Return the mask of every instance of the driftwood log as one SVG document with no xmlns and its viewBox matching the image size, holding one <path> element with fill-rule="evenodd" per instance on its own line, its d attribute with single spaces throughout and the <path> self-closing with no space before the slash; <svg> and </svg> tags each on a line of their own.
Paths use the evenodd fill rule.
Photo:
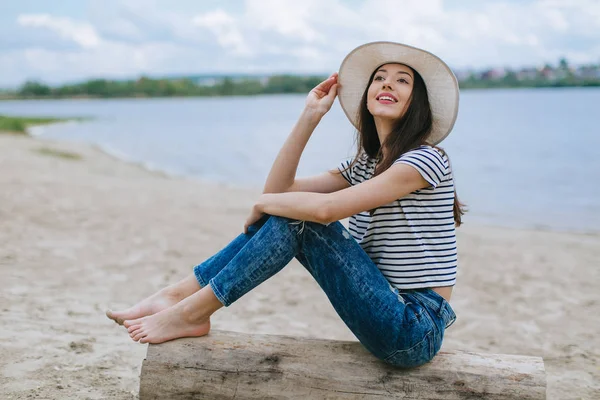
<svg viewBox="0 0 600 400">
<path fill-rule="evenodd" d="M 429 364 L 413 369 L 394 368 L 378 360 L 364 349 L 359 343 L 268 335 L 254 335 L 212 330 L 206 337 L 180 339 L 158 345 L 149 345 L 146 358 L 142 364 L 139 400 L 158 399 L 355 399 L 518 399 L 545 399 L 546 383 L 543 360 L 538 357 L 475 353 L 458 351 L 440 352 Z"/>
</svg>

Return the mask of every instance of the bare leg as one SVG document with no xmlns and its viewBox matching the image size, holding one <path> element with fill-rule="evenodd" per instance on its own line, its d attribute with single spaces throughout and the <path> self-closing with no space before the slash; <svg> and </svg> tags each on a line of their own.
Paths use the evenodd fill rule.
<svg viewBox="0 0 600 400">
<path fill-rule="evenodd" d="M 164 288 L 133 306 L 124 310 L 118 311 L 114 311 L 110 310 L 106 311 L 107 317 L 122 325 L 125 320 L 131 320 L 154 314 L 168 308 L 189 296 L 197 292 L 201 288 L 194 274 L 192 274 L 180 281 Z"/>
<path fill-rule="evenodd" d="M 134 320 L 126 320 L 124 324 L 133 340 L 142 343 L 160 343 L 177 338 L 186 337 L 196 337 L 206 335 L 210 329 L 210 316 L 223 305 L 217 298 L 209 285 L 205 287 L 174 305 L 155 314 Z"/>
<path fill-rule="evenodd" d="M 120 324 L 125 320 L 131 320 L 154 314 L 163 310 L 173 305 L 200 290 L 201 286 L 200 282 L 207 282 L 221 271 L 231 260 L 248 242 L 255 234 L 261 224 L 257 224 L 246 234 L 242 234 L 237 237 L 219 252 L 208 259 L 198 266 L 193 270 L 201 270 L 203 279 L 201 279 L 195 273 L 175 284 L 165 288 L 135 305 L 127 309 L 120 311 L 107 311 L 106 314 L 109 318 Z"/>
<path fill-rule="evenodd" d="M 264 220 L 264 225 L 253 234 L 250 240 L 245 239 L 241 249 L 229 246 L 215 257 L 228 261 L 224 267 L 222 262 L 202 264 L 196 271 L 197 281 L 206 283 L 202 289 L 174 305 L 155 314 L 136 319 L 126 320 L 124 324 L 133 340 L 143 343 L 160 343 L 182 337 L 206 336 L 210 329 L 210 316 L 221 307 L 229 305 L 249 291 L 285 267 L 297 252 L 301 241 L 298 232 L 302 227 L 290 220 L 277 217 L 272 217 Z"/>
</svg>

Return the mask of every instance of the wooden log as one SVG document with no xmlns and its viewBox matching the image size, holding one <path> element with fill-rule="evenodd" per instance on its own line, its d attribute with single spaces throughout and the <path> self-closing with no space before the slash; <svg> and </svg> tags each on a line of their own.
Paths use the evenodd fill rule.
<svg viewBox="0 0 600 400">
<path fill-rule="evenodd" d="M 421 367 L 410 369 L 395 368 L 376 359 L 357 342 L 334 341 L 271 335 L 255 335 L 212 330 L 206 337 L 180 339 L 158 345 L 149 345 L 146 357 L 142 365 L 139 400 L 160 399 L 357 399 L 520 399 L 545 399 L 546 383 L 543 360 L 538 357 L 476 353 L 457 351 L 440 352 L 433 361 Z"/>
</svg>

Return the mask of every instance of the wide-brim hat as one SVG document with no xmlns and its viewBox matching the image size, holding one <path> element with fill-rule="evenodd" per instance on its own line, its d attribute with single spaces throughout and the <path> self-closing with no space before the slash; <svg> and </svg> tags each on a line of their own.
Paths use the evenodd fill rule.
<svg viewBox="0 0 600 400">
<path fill-rule="evenodd" d="M 425 83 L 433 116 L 433 127 L 426 141 L 433 145 L 437 144 L 447 137 L 453 127 L 457 117 L 459 101 L 459 88 L 457 79 L 451 69 L 438 57 L 424 50 L 403 44 L 391 42 L 380 41 L 364 44 L 354 49 L 344 59 L 340 67 L 338 81 L 341 85 L 338 96 L 341 107 L 352 124 L 358 129 L 358 117 L 362 96 L 369 83 L 370 75 L 380 66 L 390 63 L 400 63 L 411 67 L 421 75 Z"/>
</svg>

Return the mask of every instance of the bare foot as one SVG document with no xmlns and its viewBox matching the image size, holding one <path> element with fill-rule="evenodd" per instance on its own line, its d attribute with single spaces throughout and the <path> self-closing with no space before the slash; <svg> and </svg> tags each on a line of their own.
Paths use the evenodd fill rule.
<svg viewBox="0 0 600 400">
<path fill-rule="evenodd" d="M 134 320 L 126 320 L 123 325 L 128 328 L 129 335 L 134 341 L 142 343 L 161 343 L 178 338 L 187 337 L 196 337 L 206 335 L 210 329 L 210 319 L 192 320 L 186 317 L 182 311 L 183 307 L 176 306 L 149 316 Z"/>
<path fill-rule="evenodd" d="M 114 311 L 110 310 L 106 311 L 107 317 L 122 325 L 125 320 L 132 320 L 155 314 L 175 304 L 200 290 L 200 286 L 194 274 L 190 274 L 185 278 L 178 282 L 164 288 L 153 295 L 143 300 L 132 307 L 119 311 Z"/>
<path fill-rule="evenodd" d="M 105 315 L 120 325 L 123 325 L 124 321 L 127 320 L 137 319 L 146 316 L 152 315 L 170 307 L 178 302 L 182 299 L 176 294 L 163 289 L 133 306 L 124 310 L 118 311 L 107 310 Z"/>
</svg>

